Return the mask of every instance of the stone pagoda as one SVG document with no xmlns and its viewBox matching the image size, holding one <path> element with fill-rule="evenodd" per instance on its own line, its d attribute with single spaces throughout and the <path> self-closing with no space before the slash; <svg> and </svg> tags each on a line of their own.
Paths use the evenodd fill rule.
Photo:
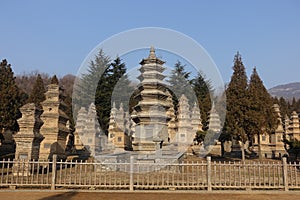
<svg viewBox="0 0 300 200">
<path fill-rule="evenodd" d="M 36 107 L 34 103 L 29 103 L 19 108 L 22 114 L 22 118 L 18 120 L 18 122 L 20 129 L 18 133 L 14 135 L 14 139 L 16 143 L 16 147 L 15 158 L 20 161 L 25 163 L 18 162 L 13 165 L 13 175 L 17 175 L 30 176 L 32 169 L 32 165 L 30 165 L 25 161 L 32 160 L 39 160 L 40 145 L 41 141 L 45 138 L 40 134 L 40 128 L 43 124 L 43 122 L 40 118 L 40 116 L 43 112 L 40 107 Z"/>
<path fill-rule="evenodd" d="M 95 105 L 93 104 L 95 103 L 91 103 L 88 109 L 88 110 L 87 114 L 85 118 L 86 120 L 84 133 L 83 140 L 85 140 L 84 143 L 90 152 L 92 156 L 95 156 L 97 151 L 100 151 L 99 146 L 100 148 L 100 141 L 99 137 L 100 133 L 100 126 L 98 122 L 98 119 Z"/>
<path fill-rule="evenodd" d="M 178 130 L 177 136 L 177 140 L 176 142 L 180 144 L 192 144 L 195 136 L 195 133 L 193 133 L 191 124 L 190 113 L 189 105 L 187 97 L 183 94 L 179 99 L 178 108 L 177 120 L 178 120 L 177 124 Z"/>
<path fill-rule="evenodd" d="M 278 104 L 274 104 L 273 107 L 275 116 L 277 117 L 277 126 L 274 132 L 270 133 L 262 132 L 262 133 L 258 135 L 254 135 L 253 146 L 254 151 L 257 152 L 259 151 L 258 146 L 258 137 L 260 137 L 260 147 L 262 155 L 266 158 L 280 158 L 285 154 L 287 153 L 284 147 L 283 139 L 284 135 L 285 134 L 286 134 L 283 126 L 282 117 L 280 113 L 280 108 Z"/>
<path fill-rule="evenodd" d="M 102 151 L 105 145 L 101 145 L 101 143 L 106 143 L 106 136 L 100 131 L 100 127 L 98 121 L 96 110 L 94 103 L 91 103 L 88 109 L 88 111 L 83 107 L 79 110 L 76 123 L 76 131 L 80 140 L 83 144 L 84 146 L 89 152 L 91 156 L 95 156 L 97 153 Z"/>
<path fill-rule="evenodd" d="M 288 138 L 286 139 L 291 139 L 289 138 L 290 134 L 289 128 L 290 122 L 290 120 L 287 114 L 286 113 L 284 120 L 284 127 L 285 133 Z"/>
<path fill-rule="evenodd" d="M 283 141 L 284 131 L 283 125 L 282 118 L 280 111 L 280 108 L 278 104 L 274 104 L 274 106 L 273 106 L 277 119 L 277 127 L 274 134 L 272 134 L 272 141 L 271 146 L 273 147 L 272 150 L 273 157 L 277 157 L 281 158 L 285 153 L 286 155 L 286 150 L 285 150 Z"/>
<path fill-rule="evenodd" d="M 220 117 L 215 108 L 215 104 L 213 103 L 211 110 L 209 114 L 209 130 L 213 131 L 214 132 L 220 132 L 221 130 L 221 124 Z"/>
<path fill-rule="evenodd" d="M 78 112 L 76 123 L 76 125 L 75 127 L 76 131 L 74 133 L 74 146 L 76 150 L 82 150 L 84 149 L 84 145 L 82 141 L 83 139 L 84 131 L 86 122 L 86 118 L 87 112 L 85 108 L 83 107 L 82 106 Z"/>
<path fill-rule="evenodd" d="M 192 110 L 191 117 L 191 122 L 192 128 L 194 133 L 196 134 L 197 131 L 203 131 L 203 126 L 201 116 L 200 110 L 198 105 L 195 101 L 194 106 Z"/>
<path fill-rule="evenodd" d="M 15 135 L 14 134 L 14 139 L 16 143 L 16 150 L 15 157 L 16 159 L 33 160 L 38 160 L 39 158 L 40 146 L 41 141 L 45 138 L 40 134 L 40 128 L 43 124 L 43 122 L 40 118 L 40 117 L 42 113 L 43 112 L 41 108 L 37 107 L 36 107 L 34 103 L 28 103 L 20 108 L 20 110 L 22 114 L 22 118 L 19 119 L 18 122 L 20 128 L 19 132 Z"/>
<path fill-rule="evenodd" d="M 167 101 L 169 108 L 167 112 L 167 117 L 171 119 L 170 120 L 168 123 L 168 128 L 169 142 L 175 142 L 176 138 L 177 129 L 176 124 L 176 118 L 174 106 L 172 96 L 170 92 L 168 90 L 167 92 L 168 96 Z"/>
<path fill-rule="evenodd" d="M 112 145 L 113 143 L 114 148 L 118 148 L 118 150 L 131 150 L 131 135 L 130 117 L 128 112 L 124 112 L 123 108 L 123 104 L 121 102 L 119 110 L 116 107 L 116 105 L 114 101 L 111 111 L 108 132 L 108 143 L 109 141 Z"/>
<path fill-rule="evenodd" d="M 208 130 L 211 138 L 208 141 L 207 139 L 207 144 L 209 144 L 210 153 L 212 154 L 216 154 L 217 155 L 220 151 L 221 153 L 221 144 L 222 143 L 218 142 L 218 133 L 220 133 L 222 127 L 221 126 L 220 116 L 216 110 L 215 108 L 215 104 L 213 101 L 212 106 L 212 107 L 209 113 L 209 125 Z M 235 152 L 240 150 L 240 145 L 235 142 L 233 142 L 232 151 L 233 149 L 233 154 L 235 154 L 237 153 Z"/>
<path fill-rule="evenodd" d="M 65 113 L 66 108 L 66 104 L 64 102 L 65 97 L 63 94 L 63 90 L 56 84 L 51 84 L 47 86 L 47 91 L 45 94 L 46 100 L 41 103 L 44 111 L 41 118 L 44 124 L 41 128 L 41 134 L 46 138 L 42 142 L 40 148 L 40 159 L 45 160 L 52 159 L 53 154 L 57 154 L 58 159 L 65 159 L 66 157 L 65 151 L 66 147 L 67 137 L 69 133 L 69 130 L 67 126 L 68 117 Z"/>
<path fill-rule="evenodd" d="M 295 139 L 300 140 L 300 132 L 299 119 L 298 114 L 294 111 L 293 110 L 290 121 L 289 120 L 288 133 L 290 139 Z"/>
<path fill-rule="evenodd" d="M 132 118 L 135 123 L 135 132 L 133 136 L 133 140 L 132 145 L 134 151 L 141 151 L 146 152 L 153 151 L 157 150 L 158 145 L 162 148 L 162 145 L 168 142 L 168 123 L 170 120 L 170 116 L 166 115 L 169 108 L 169 104 L 167 102 L 168 95 L 166 86 L 163 80 L 166 77 L 162 74 L 165 69 L 163 65 L 165 62 L 156 57 L 154 48 L 151 47 L 149 56 L 140 62 L 141 66 L 139 70 L 140 70 L 141 74 L 138 78 L 140 80 L 140 84 L 138 86 L 138 94 L 133 98 L 138 102 L 133 111 L 131 115 Z"/>
</svg>

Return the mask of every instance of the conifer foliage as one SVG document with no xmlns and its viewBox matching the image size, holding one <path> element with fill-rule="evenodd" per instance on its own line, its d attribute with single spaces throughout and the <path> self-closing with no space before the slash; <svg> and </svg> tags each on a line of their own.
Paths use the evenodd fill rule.
<svg viewBox="0 0 300 200">
<path fill-rule="evenodd" d="M 260 138 L 260 134 L 269 134 L 276 130 L 275 129 L 277 120 L 273 108 L 273 102 L 272 98 L 265 87 L 257 72 L 256 68 L 254 68 L 250 79 L 248 91 L 249 95 L 249 108 L 247 114 L 246 131 L 252 139 L 254 135 L 258 135 L 258 146 L 259 158 L 262 159 L 260 144 L 261 143 Z"/>
<path fill-rule="evenodd" d="M 168 78 L 168 82 L 171 86 L 173 91 L 177 93 L 179 93 L 175 95 L 180 96 L 177 98 L 180 98 L 181 95 L 186 93 L 186 87 L 189 87 L 191 82 L 189 79 L 190 77 L 190 72 L 186 72 L 185 69 L 185 65 L 184 65 L 179 61 L 177 61 L 174 66 L 174 68 L 171 72 L 171 75 L 169 79 Z"/>
<path fill-rule="evenodd" d="M 40 74 L 38 74 L 37 78 L 29 97 L 28 102 L 31 103 L 35 103 L 36 106 L 40 106 L 40 103 L 46 99 L 45 96 L 45 89 L 43 80 Z"/>
<path fill-rule="evenodd" d="M 209 113 L 211 109 L 212 105 L 211 93 L 212 94 L 213 93 L 213 89 L 209 80 L 206 80 L 204 76 L 200 73 L 199 72 L 197 76 L 195 79 L 194 78 L 192 83 L 195 94 L 197 98 L 198 103 L 201 115 L 202 125 L 203 123 L 203 129 L 204 131 L 208 130 L 209 118 Z"/>
<path fill-rule="evenodd" d="M 240 55 L 238 52 L 235 56 L 233 69 L 234 71 L 229 84 L 226 90 L 227 105 L 226 108 L 227 112 L 221 138 L 224 142 L 224 138 L 228 140 L 234 139 L 242 142 L 242 159 L 245 160 L 245 144 L 248 140 L 251 146 L 255 135 L 258 139 L 258 150 L 259 158 L 262 158 L 260 145 L 261 143 L 260 138 L 261 134 L 271 134 L 275 129 L 277 120 L 273 108 L 274 101 L 263 84 L 263 83 L 254 67 L 250 80 L 248 85 L 247 75 Z"/>
<path fill-rule="evenodd" d="M 97 82 L 98 83 L 103 75 L 104 72 L 109 65 L 110 63 L 110 57 L 106 55 L 102 49 L 100 49 L 94 59 L 90 61 L 89 66 L 86 72 L 81 75 L 81 78 L 76 80 L 74 88 L 73 99 L 75 107 L 74 106 L 75 114 L 82 107 L 88 108 L 91 103 L 94 103 L 96 90 L 98 86 Z"/>
<path fill-rule="evenodd" d="M 111 84 L 111 103 L 115 102 L 117 106 L 118 104 L 119 106 L 122 102 L 124 107 L 125 112 L 129 109 L 130 100 L 131 94 L 132 94 L 134 89 L 126 73 L 126 67 L 125 63 L 121 62 L 121 60 L 118 56 L 111 64 L 111 66 L 107 69 L 108 73 L 108 79 L 110 80 Z"/>
<path fill-rule="evenodd" d="M 185 65 L 184 65 L 179 61 L 177 61 L 174 66 L 174 68 L 171 72 L 171 74 L 168 80 L 166 81 L 169 83 L 170 87 L 170 91 L 173 96 L 173 101 L 175 109 L 176 111 L 179 100 L 179 98 L 183 95 L 184 95 L 188 98 L 190 106 L 191 104 L 192 106 L 196 99 L 192 86 L 192 82 L 190 79 L 190 72 L 185 71 Z"/>
<path fill-rule="evenodd" d="M 21 117 L 21 114 L 19 109 L 22 105 L 22 93 L 17 86 L 15 82 L 15 78 L 11 66 L 6 60 L 2 60 L 0 63 L 0 136 L 5 130 L 18 131 L 19 129 L 19 125 L 18 127 L 17 119 Z"/>
<path fill-rule="evenodd" d="M 226 95 L 227 111 L 223 131 L 221 138 L 227 138 L 228 140 L 233 139 L 240 141 L 245 144 L 248 139 L 246 131 L 247 127 L 246 126 L 247 113 L 249 106 L 248 94 L 247 92 L 248 82 L 246 73 L 244 65 L 242 61 L 241 54 L 237 53 L 234 59 L 233 74 L 226 90 Z M 244 152 L 242 149 L 242 159 L 244 159 Z"/>
<path fill-rule="evenodd" d="M 59 83 L 59 81 L 56 75 L 54 75 L 51 79 L 50 84 L 54 84 L 58 85 Z"/>
<path fill-rule="evenodd" d="M 294 111 L 297 111 L 295 112 L 300 113 L 300 99 L 296 100 L 296 98 L 294 98 L 291 100 L 285 99 L 284 97 L 280 97 L 279 99 L 276 97 L 273 98 L 274 103 L 278 104 L 280 107 L 281 114 L 283 118 L 282 118 L 284 121 L 285 117 L 288 117 L 292 115 L 290 114 Z"/>
<path fill-rule="evenodd" d="M 95 102 L 98 118 L 99 123 L 103 131 L 107 132 L 109 119 L 110 115 L 112 101 L 115 101 L 118 107 L 122 102 L 126 111 L 128 108 L 128 103 L 124 103 L 130 99 L 131 91 L 130 82 L 125 74 L 126 70 L 125 62 L 124 64 L 118 56 L 105 70 L 100 79 L 97 86 L 95 98 Z"/>
<path fill-rule="evenodd" d="M 131 83 L 126 75 L 126 67 L 119 57 L 111 62 L 111 58 L 105 54 L 101 48 L 94 59 L 90 61 L 89 66 L 86 73 L 82 74 L 81 78 L 75 81 L 74 91 L 72 100 L 73 100 L 74 110 L 76 114 L 81 107 L 88 108 L 91 103 L 95 103 L 99 124 L 102 130 L 107 133 L 109 119 L 110 115 L 111 107 L 112 100 L 117 102 L 116 103 L 118 107 L 122 101 L 123 105 L 124 103 L 124 109 L 127 109 L 128 107 L 130 96 L 133 90 L 130 85 Z M 123 102 L 127 100 L 127 105 Z"/>
</svg>

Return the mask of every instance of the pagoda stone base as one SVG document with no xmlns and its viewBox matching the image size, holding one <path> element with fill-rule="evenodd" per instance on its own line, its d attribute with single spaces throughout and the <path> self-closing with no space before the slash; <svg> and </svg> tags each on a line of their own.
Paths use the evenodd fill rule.
<svg viewBox="0 0 300 200">
<path fill-rule="evenodd" d="M 261 145 L 261 153 L 263 158 L 270 158 L 274 159 L 275 158 L 280 158 L 286 154 L 287 154 L 286 150 L 285 150 L 283 145 L 281 146 L 273 146 Z M 255 145 L 254 150 L 257 154 L 258 156 L 258 146 L 256 146 Z"/>
<path fill-rule="evenodd" d="M 159 163 L 162 165 L 160 166 L 177 163 L 181 163 L 183 160 L 185 156 L 185 152 L 178 152 L 170 151 L 170 149 L 163 150 L 161 149 L 157 151 L 149 153 L 139 152 L 128 151 L 116 153 L 108 154 L 101 154 L 96 156 L 95 159 L 102 163 L 102 168 L 100 169 L 99 167 L 99 170 L 104 170 L 102 169 L 120 171 L 124 170 L 128 172 L 129 172 L 130 168 L 123 168 L 118 165 L 115 164 L 120 163 L 130 163 L 130 158 L 133 157 L 133 162 L 141 164 L 146 163 Z M 139 168 L 139 172 L 141 172 L 144 170 L 149 171 L 153 170 L 153 168 L 149 167 Z M 157 152 L 159 152 L 159 156 L 158 157 Z"/>
<path fill-rule="evenodd" d="M 131 144 L 133 145 L 133 151 L 137 151 L 152 152 L 156 151 L 157 145 L 155 142 L 148 142 L 138 143 L 139 142 Z"/>
</svg>

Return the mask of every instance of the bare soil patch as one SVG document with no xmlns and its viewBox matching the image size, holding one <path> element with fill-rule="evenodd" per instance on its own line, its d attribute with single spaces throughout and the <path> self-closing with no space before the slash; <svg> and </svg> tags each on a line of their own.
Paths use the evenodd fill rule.
<svg viewBox="0 0 300 200">
<path fill-rule="evenodd" d="M 218 192 L 197 192 L 193 193 L 189 192 L 129 192 L 81 192 L 74 191 L 62 192 L 46 192 L 14 191 L 8 192 L 0 191 L 0 199 L 13 200 L 23 199 L 30 200 L 91 200 L 97 199 L 122 200 L 175 200 L 183 199 L 186 200 L 207 200 L 205 199 L 214 200 L 256 200 L 260 199 L 269 200 L 277 199 L 284 200 L 295 200 L 300 198 L 300 192 L 276 192 L 278 191 L 270 192 L 252 192 L 226 192 L 222 193 Z"/>
</svg>

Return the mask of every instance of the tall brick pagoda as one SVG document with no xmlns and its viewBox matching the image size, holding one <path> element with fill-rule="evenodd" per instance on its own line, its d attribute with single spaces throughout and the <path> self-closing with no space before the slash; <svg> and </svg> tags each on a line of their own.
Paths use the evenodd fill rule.
<svg viewBox="0 0 300 200">
<path fill-rule="evenodd" d="M 65 112 L 66 108 L 66 104 L 63 101 L 65 97 L 63 94 L 63 90 L 60 88 L 58 84 L 50 84 L 46 93 L 45 92 L 46 100 L 41 103 L 44 111 L 41 118 L 44 124 L 41 128 L 40 133 L 46 138 L 41 142 L 40 149 L 40 159 L 45 160 L 52 159 L 53 154 L 57 154 L 58 159 L 65 159 L 66 157 L 65 151 L 67 138 L 69 131 L 68 127 L 66 125 L 69 119 Z"/>
<path fill-rule="evenodd" d="M 161 148 L 163 144 L 168 142 L 168 123 L 170 119 L 167 112 L 170 107 L 167 101 L 168 96 L 167 89 L 163 80 L 166 77 L 162 74 L 165 69 L 163 65 L 165 62 L 156 57 L 154 48 L 151 47 L 149 56 L 140 62 L 141 66 L 139 70 L 140 70 L 141 74 L 138 78 L 140 80 L 140 84 L 138 86 L 138 94 L 133 98 L 138 102 L 134 109 L 131 116 L 134 122 L 136 123 L 135 128 L 135 132 L 133 136 L 133 140 L 132 145 L 134 151 L 156 151 L 159 144 Z"/>
</svg>

